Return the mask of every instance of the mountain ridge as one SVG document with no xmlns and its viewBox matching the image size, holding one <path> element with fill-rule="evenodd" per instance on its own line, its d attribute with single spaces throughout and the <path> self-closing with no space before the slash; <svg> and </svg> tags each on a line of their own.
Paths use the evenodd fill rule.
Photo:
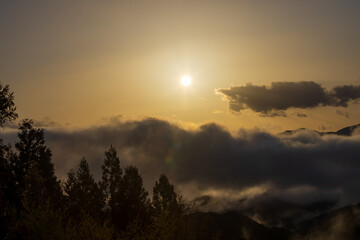
<svg viewBox="0 0 360 240">
<path fill-rule="evenodd" d="M 322 132 L 315 130 L 305 128 L 301 128 L 294 130 L 286 130 L 278 134 L 279 135 L 290 135 L 298 133 L 298 132 L 308 130 L 316 133 L 322 136 L 327 135 L 331 135 L 346 136 L 350 136 L 354 133 L 355 129 L 359 128 L 360 126 L 360 124 L 356 124 L 356 125 L 349 126 L 342 128 L 339 130 L 334 132 L 332 131 L 326 132 Z"/>
<path fill-rule="evenodd" d="M 195 212 L 187 215 L 184 223 L 181 227 L 186 229 L 187 234 L 183 239 L 206 240 L 210 239 L 223 240 L 260 240 L 264 239 L 269 240 L 321 240 L 325 239 L 330 240 L 340 239 L 351 240 L 360 239 L 360 204 L 346 206 L 320 215 L 311 219 L 298 223 L 295 229 L 289 229 L 277 227 L 267 227 L 257 222 L 238 211 L 228 211 L 223 213 L 207 212 Z"/>
</svg>

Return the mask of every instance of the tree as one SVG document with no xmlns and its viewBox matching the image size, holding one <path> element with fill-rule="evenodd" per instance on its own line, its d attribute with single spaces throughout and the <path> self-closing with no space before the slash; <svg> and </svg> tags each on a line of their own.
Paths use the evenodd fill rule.
<svg viewBox="0 0 360 240">
<path fill-rule="evenodd" d="M 101 217 L 102 209 L 104 205 L 103 199 L 103 195 L 98 185 L 95 181 L 89 170 L 89 166 L 84 156 L 81 161 L 78 169 L 76 175 L 72 170 L 68 174 L 68 178 L 64 185 L 64 190 L 67 196 L 66 195 L 68 210 L 68 214 L 73 218 L 77 219 L 77 220 L 81 218 L 84 213 L 96 219 Z"/>
<path fill-rule="evenodd" d="M 10 160 L 11 151 L 11 147 L 3 144 L 3 140 L 0 138 L 0 199 L 2 200 L 0 203 L 0 216 L 2 217 L 7 215 L 7 210 L 9 203 L 8 199 L 14 190 L 14 186 L 15 180 L 12 172 Z M 10 92 L 9 85 L 5 85 L 5 88 L 0 82 L 0 126 L 2 127 L 6 120 L 10 120 L 11 121 L 17 119 L 17 114 L 15 113 L 16 109 L 14 102 L 14 97 L 13 92 Z"/>
<path fill-rule="evenodd" d="M 59 207 L 62 198 L 62 194 L 60 184 L 55 175 L 53 163 L 51 161 L 51 152 L 49 148 L 45 146 L 44 133 L 44 129 L 33 128 L 33 121 L 26 119 L 21 122 L 19 126 L 18 141 L 15 146 L 17 153 L 12 159 L 12 166 L 16 181 L 17 188 L 21 199 L 27 198 L 28 203 L 36 205 L 41 204 L 49 200 L 54 206 Z"/>
<path fill-rule="evenodd" d="M 61 211 L 54 209 L 49 203 L 33 207 L 34 206 L 28 206 L 26 202 L 24 205 L 25 210 L 21 212 L 21 216 L 14 225 L 12 235 L 9 239 L 22 239 L 33 240 L 44 239 L 61 240 L 66 239 L 66 234 L 67 232 L 64 226 L 67 222 L 63 222 Z"/>
<path fill-rule="evenodd" d="M 160 215 L 166 212 L 168 212 L 174 215 L 179 213 L 183 210 L 183 206 L 180 202 L 180 198 L 175 192 L 174 187 L 169 181 L 166 175 L 162 174 L 161 175 L 159 179 L 160 180 L 155 183 L 155 187 L 153 189 L 153 201 L 152 201 L 155 213 L 155 214 Z"/>
<path fill-rule="evenodd" d="M 16 119 L 17 118 L 16 107 L 14 101 L 14 95 L 12 91 L 11 93 L 9 89 L 9 85 L 4 86 L 0 83 L 0 126 L 2 127 L 4 123 L 8 120 L 11 121 Z"/>
<path fill-rule="evenodd" d="M 122 170 L 120 166 L 120 161 L 118 157 L 117 158 L 117 153 L 116 149 L 111 145 L 109 151 L 105 151 L 105 157 L 104 162 L 102 168 L 102 180 L 100 185 L 104 195 L 107 207 L 105 212 L 107 217 L 109 216 L 113 225 L 118 226 L 121 221 L 122 215 L 120 206 L 122 205 L 122 199 L 120 195 L 121 188 L 122 184 Z"/>
<path fill-rule="evenodd" d="M 161 240 L 182 239 L 179 236 L 179 227 L 181 224 L 184 212 L 185 206 L 181 201 L 181 197 L 175 192 L 174 187 L 169 181 L 166 175 L 162 174 L 159 179 L 160 180 L 155 183 L 155 187 L 153 189 L 153 201 L 152 201 L 154 212 L 151 234 L 153 239 Z"/>
<path fill-rule="evenodd" d="M 145 226 L 150 220 L 150 215 L 151 207 L 150 202 L 148 198 L 148 192 L 144 189 L 143 185 L 143 181 L 139 173 L 137 168 L 133 166 L 129 166 L 125 169 L 125 173 L 123 178 L 122 185 L 121 189 L 119 193 L 119 199 L 122 199 L 120 203 L 119 209 L 121 214 L 121 220 L 118 224 L 118 228 L 124 230 L 128 224 L 138 220 L 140 225 Z"/>
<path fill-rule="evenodd" d="M 117 240 L 114 228 L 106 221 L 102 223 L 99 222 L 98 219 L 95 219 L 85 214 L 80 220 L 76 222 L 72 221 L 68 222 L 66 229 L 66 239 L 73 240 L 95 239 L 98 240 Z"/>
<path fill-rule="evenodd" d="M 16 200 L 15 181 L 11 166 L 10 159 L 12 155 L 11 147 L 3 144 L 3 140 L 0 138 L 0 239 L 4 238 L 8 231 L 12 223 L 14 215 L 14 208 Z M 5 88 L 0 82 L 0 126 L 3 127 L 3 125 L 7 120 L 11 121 L 17 119 L 16 108 L 14 102 L 14 97 L 13 92 L 10 92 L 9 85 L 5 85 Z"/>
<path fill-rule="evenodd" d="M 80 209 L 82 205 L 80 201 L 80 195 L 76 177 L 75 173 L 73 170 L 69 170 L 71 171 L 67 173 L 67 179 L 64 183 L 63 188 L 65 195 L 65 208 L 67 215 L 68 218 L 74 218 L 77 220 L 80 218 L 82 209 Z"/>
<path fill-rule="evenodd" d="M 5 146 L 0 138 L 0 239 L 5 239 L 7 234 L 12 226 L 15 219 L 15 212 L 17 200 L 15 179 L 11 167 L 10 160 L 12 153 L 10 146 Z"/>
<path fill-rule="evenodd" d="M 101 187 L 104 193 L 106 199 L 110 208 L 111 209 L 115 208 L 118 204 L 116 198 L 116 194 L 117 196 L 119 192 L 121 187 L 122 175 L 122 170 L 120 166 L 120 161 L 118 157 L 117 158 L 117 153 L 116 149 L 112 146 L 111 145 L 109 151 L 105 151 L 105 156 L 104 163 L 102 167 L 102 176 Z"/>
</svg>

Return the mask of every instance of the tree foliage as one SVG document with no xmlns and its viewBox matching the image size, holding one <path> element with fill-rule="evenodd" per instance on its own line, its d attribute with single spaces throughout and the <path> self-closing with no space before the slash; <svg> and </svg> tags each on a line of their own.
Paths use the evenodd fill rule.
<svg viewBox="0 0 360 240">
<path fill-rule="evenodd" d="M 14 221 L 14 218 L 16 210 L 16 202 L 18 202 L 18 198 L 16 192 L 16 188 L 15 177 L 12 171 L 10 159 L 11 153 L 11 148 L 4 145 L 2 140 L 0 138 L 0 239 L 4 239 L 7 234 L 8 230 L 11 226 Z"/>
<path fill-rule="evenodd" d="M 17 152 L 12 159 L 12 166 L 15 176 L 18 192 L 22 198 L 26 197 L 30 199 L 29 201 L 35 204 L 43 204 L 45 200 L 50 202 L 58 207 L 62 199 L 60 184 L 55 175 L 54 166 L 51 160 L 52 155 L 50 149 L 45 146 L 44 133 L 44 129 L 33 128 L 33 121 L 24 119 L 19 126 L 19 130 L 18 137 L 19 141 L 14 144 Z"/>
<path fill-rule="evenodd" d="M 119 193 L 119 199 L 121 199 L 119 209 L 122 216 L 120 222 L 118 223 L 120 229 L 125 229 L 127 225 L 136 220 L 137 218 L 140 222 L 140 224 L 144 225 L 150 221 L 150 217 L 151 209 L 150 201 L 148 197 L 148 192 L 144 189 L 143 185 L 143 181 L 139 173 L 137 168 L 134 166 L 129 166 L 125 169 L 125 173 L 122 181 L 122 185 L 121 190 Z"/>
<path fill-rule="evenodd" d="M 169 212 L 170 214 L 175 215 L 181 214 L 183 210 L 183 208 L 180 197 L 176 194 L 174 186 L 170 183 L 166 175 L 162 173 L 159 179 L 155 184 L 154 188 L 153 189 L 153 201 L 152 201 L 154 208 L 155 213 L 158 215 L 164 214 L 165 212 Z"/>
<path fill-rule="evenodd" d="M 66 194 L 66 198 L 68 213 L 71 218 L 80 219 L 84 213 L 95 218 L 100 218 L 102 209 L 104 204 L 103 200 L 103 196 L 101 190 L 91 174 L 89 168 L 87 161 L 84 156 L 81 160 L 76 175 L 72 170 L 68 174 L 68 178 L 64 185 L 64 190 Z"/>
<path fill-rule="evenodd" d="M 113 210 L 118 208 L 119 201 L 118 196 L 121 188 L 122 176 L 122 170 L 120 166 L 120 161 L 117 155 L 117 151 L 112 145 L 109 150 L 105 152 L 105 157 L 104 162 L 102 166 L 102 176 L 101 187 L 103 191 L 106 201 L 109 207 Z"/>
<path fill-rule="evenodd" d="M 152 228 L 151 233 L 153 239 L 165 240 L 176 239 L 181 239 L 179 231 L 179 227 L 181 226 L 183 219 L 183 215 L 185 212 L 185 205 L 182 203 L 181 198 L 175 191 L 174 187 L 169 181 L 166 175 L 161 174 L 160 178 L 155 184 L 153 191 L 153 198 L 152 202 L 154 211 Z"/>
<path fill-rule="evenodd" d="M 2 125 L 7 121 L 11 121 L 16 119 L 17 118 L 16 107 L 14 101 L 14 94 L 10 90 L 8 85 L 3 86 L 0 82 L 0 126 L 4 126 Z"/>
</svg>

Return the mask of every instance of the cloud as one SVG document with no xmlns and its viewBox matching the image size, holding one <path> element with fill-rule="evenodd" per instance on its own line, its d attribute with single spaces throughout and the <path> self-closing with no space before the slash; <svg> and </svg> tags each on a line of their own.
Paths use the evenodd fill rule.
<svg viewBox="0 0 360 240">
<path fill-rule="evenodd" d="M 39 128 L 44 128 L 57 127 L 61 127 L 62 125 L 60 123 L 53 120 L 49 117 L 44 117 L 43 119 L 39 120 L 34 120 L 34 126 L 38 127 Z"/>
<path fill-rule="evenodd" d="M 324 126 L 326 125 L 320 124 L 318 127 L 319 130 L 324 131 L 328 129 L 328 127 Z"/>
<path fill-rule="evenodd" d="M 307 114 L 297 112 L 295 115 L 300 118 L 304 118 L 308 117 Z"/>
<path fill-rule="evenodd" d="M 324 89 L 320 84 L 310 81 L 306 82 L 273 82 L 270 87 L 264 86 L 256 86 L 251 84 L 247 84 L 244 86 L 235 86 L 228 89 L 218 89 L 217 92 L 225 96 L 229 102 L 229 106 L 232 111 L 239 112 L 245 109 L 251 109 L 251 110 L 262 114 L 262 116 L 274 116 L 272 112 L 284 111 L 290 108 L 299 108 L 304 109 L 313 108 L 321 106 L 341 106 L 346 107 L 350 101 L 360 98 L 360 86 L 347 85 L 334 87 L 333 89 L 329 90 Z"/>
<path fill-rule="evenodd" d="M 40 120 L 33 119 L 33 125 L 38 128 L 59 128 L 63 126 L 62 124 L 53 120 L 49 117 L 45 117 Z M 4 125 L 4 129 L 10 130 L 14 130 L 19 128 L 19 124 L 21 121 L 22 120 L 19 120 L 15 121 L 7 121 Z M 64 124 L 67 125 L 68 125 L 68 123 Z"/>
<path fill-rule="evenodd" d="M 352 201 L 360 199 L 358 188 L 360 184 L 360 163 L 359 159 L 360 135 L 356 135 L 347 137 L 334 135 L 321 136 L 313 131 L 302 130 L 290 135 L 275 135 L 259 130 L 240 130 L 235 136 L 222 127 L 216 124 L 208 124 L 200 126 L 197 130 L 187 130 L 166 121 L 150 118 L 137 121 L 115 121 L 110 124 L 73 131 L 62 131 L 58 129 L 48 129 L 45 134 L 46 142 L 53 152 L 53 158 L 58 176 L 64 176 L 69 169 L 77 166 L 82 156 L 88 158 L 93 174 L 100 180 L 101 167 L 104 157 L 104 151 L 108 149 L 111 144 L 117 148 L 122 165 L 135 164 L 139 168 L 149 191 L 161 173 L 166 173 L 175 185 L 182 186 L 184 196 L 192 194 L 186 189 L 197 189 L 196 193 L 229 191 L 243 193 L 260 186 L 267 192 L 275 192 L 279 195 L 287 196 L 296 189 L 297 199 L 305 199 L 300 196 L 309 195 L 309 191 L 301 189 L 310 189 L 314 192 L 327 192 L 336 193 L 342 201 Z"/>
<path fill-rule="evenodd" d="M 14 121 L 8 121 L 3 124 L 3 129 L 11 130 L 18 129 L 18 124 Z"/>
<path fill-rule="evenodd" d="M 345 111 L 342 111 L 337 109 L 335 112 L 335 113 L 348 119 L 349 119 L 349 113 Z"/>
<path fill-rule="evenodd" d="M 273 111 L 271 112 L 260 114 L 260 117 L 280 117 L 278 116 L 283 117 L 287 117 L 287 114 L 283 111 Z"/>
</svg>

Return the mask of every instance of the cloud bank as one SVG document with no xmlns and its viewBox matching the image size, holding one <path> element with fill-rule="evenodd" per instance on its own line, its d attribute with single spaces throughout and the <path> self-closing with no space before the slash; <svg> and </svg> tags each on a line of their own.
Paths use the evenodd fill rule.
<svg viewBox="0 0 360 240">
<path fill-rule="evenodd" d="M 337 86 L 330 90 L 325 90 L 320 84 L 311 81 L 307 82 L 273 82 L 269 87 L 265 86 L 256 86 L 251 84 L 247 84 L 244 86 L 235 86 L 228 89 L 218 89 L 217 92 L 225 96 L 229 103 L 230 109 L 236 112 L 246 109 L 250 109 L 261 114 L 263 116 L 284 116 L 283 110 L 284 111 L 290 108 L 300 108 L 304 109 L 313 108 L 321 106 L 338 106 L 347 107 L 350 101 L 360 98 L 360 86 L 349 85 Z"/>
<path fill-rule="evenodd" d="M 133 164 L 138 166 L 149 190 L 161 173 L 166 173 L 174 184 L 182 187 L 184 196 L 190 196 L 195 188 L 198 194 L 204 192 L 217 194 L 221 191 L 235 193 L 236 197 L 242 197 L 253 188 L 259 188 L 261 193 L 274 194 L 283 198 L 310 202 L 315 199 L 337 199 L 347 201 L 358 201 L 360 197 L 358 189 L 360 185 L 360 135 L 346 136 L 331 135 L 321 136 L 315 132 L 307 130 L 301 130 L 289 135 L 273 135 L 269 133 L 257 130 L 240 130 L 235 136 L 217 124 L 209 124 L 203 125 L 196 130 L 187 130 L 163 120 L 150 118 L 139 121 L 117 121 L 107 125 L 74 131 L 47 130 L 45 135 L 47 144 L 53 152 L 53 158 L 58 176 L 64 176 L 69 169 L 77 166 L 82 156 L 86 157 L 90 163 L 92 172 L 99 180 L 105 151 L 111 144 L 117 148 L 121 161 L 122 166 Z"/>
</svg>

